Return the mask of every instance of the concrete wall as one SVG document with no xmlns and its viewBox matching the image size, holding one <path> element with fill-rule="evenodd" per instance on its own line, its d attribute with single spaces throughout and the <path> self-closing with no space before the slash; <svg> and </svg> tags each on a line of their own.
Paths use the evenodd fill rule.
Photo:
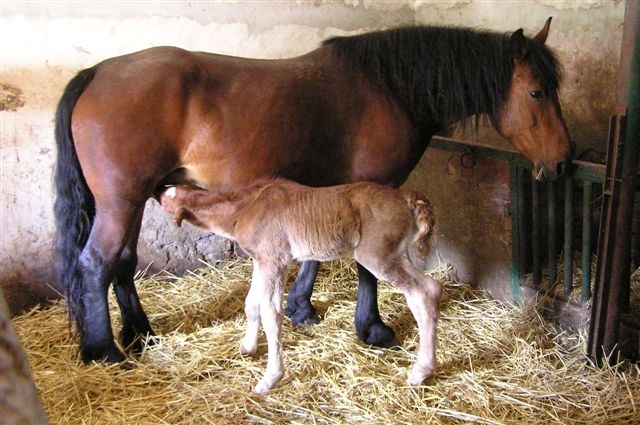
<svg viewBox="0 0 640 425">
<path fill-rule="evenodd" d="M 53 220 L 53 172 L 54 164 L 53 117 L 56 103 L 67 81 L 79 70 L 106 58 L 157 45 L 174 45 L 189 49 L 251 57 L 280 58 L 301 54 L 314 48 L 327 37 L 413 23 L 459 25 L 510 32 L 522 26 L 527 34 L 535 34 L 548 16 L 555 16 L 548 44 L 556 49 L 566 67 L 566 81 L 561 95 L 567 122 L 580 150 L 603 149 L 608 117 L 613 108 L 624 2 L 605 0 L 473 1 L 342 1 L 278 1 L 137 3 L 1 2 L 0 39 L 2 66 L 0 150 L 1 219 L 0 282 L 14 311 L 54 292 L 47 285 L 56 286 L 52 254 Z M 481 180 L 459 180 L 446 169 L 448 154 L 429 150 L 408 184 L 427 189 L 433 199 L 461 201 L 461 207 L 441 215 L 441 254 L 458 268 L 463 278 L 481 283 L 496 282 L 495 296 L 508 297 L 502 270 L 508 262 L 509 222 L 503 211 L 508 199 L 501 170 L 493 181 L 489 173 Z M 177 229 L 149 202 L 140 245 L 140 266 L 177 272 L 233 255 L 233 247 L 226 241 L 188 229 Z M 506 144 L 490 129 L 482 129 L 478 139 L 498 145 Z M 500 260 L 490 267 L 483 267 L 488 252 L 499 253 Z M 460 195 L 480 186 L 489 198 Z M 495 232 L 495 236 L 478 245 L 478 237 Z M 480 222 L 474 221 L 478 210 L 488 211 Z"/>
</svg>

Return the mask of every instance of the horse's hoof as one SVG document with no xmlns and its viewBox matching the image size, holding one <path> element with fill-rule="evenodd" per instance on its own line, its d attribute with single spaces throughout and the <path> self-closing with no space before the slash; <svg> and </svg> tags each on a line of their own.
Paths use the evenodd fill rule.
<svg viewBox="0 0 640 425">
<path fill-rule="evenodd" d="M 291 319 L 293 326 L 302 328 L 309 327 L 316 325 L 320 322 L 320 318 L 317 313 L 314 307 L 310 304 L 307 306 L 291 306 L 287 305 L 285 308 L 285 315 Z"/>
<path fill-rule="evenodd" d="M 127 361 L 123 361 L 120 365 L 120 369 L 125 370 L 125 371 L 132 370 L 136 368 L 136 364 L 135 362 L 130 360 L 125 360 Z"/>
<path fill-rule="evenodd" d="M 367 344 L 383 348 L 397 347 L 399 344 L 392 329 L 380 322 L 371 324 L 364 332 L 357 332 L 359 338 Z"/>
<path fill-rule="evenodd" d="M 81 355 L 82 361 L 86 364 L 92 362 L 92 361 L 110 363 L 121 363 L 126 360 L 126 356 L 113 344 L 111 346 L 105 347 L 101 349 L 95 348 L 85 348 L 87 347 L 81 349 Z"/>
<path fill-rule="evenodd" d="M 122 328 L 120 335 L 120 341 L 123 347 L 127 350 L 132 352 L 137 355 L 142 353 L 145 346 L 152 346 L 156 344 L 155 333 L 152 331 L 142 334 L 138 333 L 132 328 Z"/>
<path fill-rule="evenodd" d="M 125 349 L 136 355 L 140 355 L 144 350 L 145 346 L 150 347 L 157 344 L 157 339 L 155 338 L 155 334 L 151 333 L 152 334 L 140 335 L 136 335 L 133 339 L 129 336 L 125 338 L 123 334 L 120 338 L 120 342 Z"/>
</svg>

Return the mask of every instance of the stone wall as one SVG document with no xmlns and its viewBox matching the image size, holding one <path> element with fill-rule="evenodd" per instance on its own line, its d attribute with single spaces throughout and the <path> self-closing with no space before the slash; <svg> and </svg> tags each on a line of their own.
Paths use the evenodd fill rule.
<svg viewBox="0 0 640 425">
<path fill-rule="evenodd" d="M 0 22 L 2 57 L 0 156 L 1 177 L 0 282 L 14 312 L 60 290 L 55 280 L 53 256 L 53 170 L 54 166 L 53 115 L 64 86 L 76 72 L 106 58 L 157 45 L 174 45 L 185 48 L 249 57 L 280 58 L 302 54 L 318 46 L 327 37 L 416 23 L 472 26 L 508 32 L 523 27 L 527 35 L 535 34 L 549 15 L 555 17 L 547 44 L 555 48 L 565 65 L 566 77 L 561 96 L 568 125 L 580 152 L 588 149 L 603 150 L 608 118 L 615 102 L 616 75 L 625 1 L 592 0 L 482 1 L 342 1 L 277 1 L 134 3 L 17 2 L 3 1 Z M 407 184 L 427 189 L 431 198 L 465 202 L 454 214 L 440 214 L 441 228 L 445 230 L 441 252 L 445 260 L 453 263 L 467 281 L 494 282 L 496 296 L 508 298 L 508 280 L 503 279 L 504 257 L 509 251 L 509 220 L 503 214 L 509 196 L 500 185 L 504 185 L 502 170 L 494 178 L 486 174 L 481 181 L 469 180 L 461 182 L 447 173 L 448 154 L 429 150 Z M 176 229 L 150 200 L 139 247 L 141 268 L 179 272 L 233 255 L 233 247 L 224 240 L 186 228 Z M 500 146 L 506 144 L 493 130 L 482 128 L 478 140 Z M 491 192 L 491 200 L 461 194 L 480 187 Z M 483 256 L 488 252 L 499 253 L 500 260 L 489 268 Z M 478 246 L 477 236 L 490 233 L 496 236 L 485 242 L 496 246 Z M 480 222 L 470 215 L 481 208 L 487 212 Z M 448 223 L 467 223 L 464 230 Z"/>
</svg>

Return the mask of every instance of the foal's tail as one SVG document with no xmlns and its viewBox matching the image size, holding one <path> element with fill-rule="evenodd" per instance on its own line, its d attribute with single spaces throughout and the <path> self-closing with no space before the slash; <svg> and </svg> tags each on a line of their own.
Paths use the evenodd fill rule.
<svg viewBox="0 0 640 425">
<path fill-rule="evenodd" d="M 78 73 L 68 84 L 58 104 L 55 119 L 55 136 L 57 148 L 57 161 L 55 175 L 55 182 L 56 196 L 54 208 L 56 227 L 55 238 L 59 281 L 64 285 L 66 294 L 70 319 L 78 319 L 78 311 L 81 294 L 82 282 L 78 261 L 80 255 L 86 243 L 93 224 L 95 213 L 95 203 L 94 198 L 87 185 L 78 159 L 71 130 L 71 116 L 78 99 L 89 83 L 93 80 L 95 73 L 95 68 L 89 68 Z"/>
<path fill-rule="evenodd" d="M 417 230 L 412 241 L 415 252 L 420 260 L 424 260 L 430 251 L 435 231 L 435 217 L 431 202 L 422 194 L 418 192 L 410 190 L 402 190 L 402 193 L 409 207 L 413 212 Z"/>
</svg>

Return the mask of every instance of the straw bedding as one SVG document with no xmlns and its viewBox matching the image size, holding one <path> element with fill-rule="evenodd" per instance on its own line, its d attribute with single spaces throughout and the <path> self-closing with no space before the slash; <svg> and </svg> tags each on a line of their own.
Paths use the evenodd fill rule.
<svg viewBox="0 0 640 425">
<path fill-rule="evenodd" d="M 31 362 L 34 377 L 51 424 L 98 424 L 279 423 L 358 424 L 466 423 L 545 424 L 639 423 L 640 417 L 640 366 L 622 362 L 615 367 L 594 368 L 584 356 L 585 335 L 566 332 L 542 320 L 534 308 L 520 308 L 489 299 L 484 293 L 459 282 L 451 268 L 444 265 L 431 273 L 444 284 L 438 333 L 438 374 L 418 389 L 405 386 L 406 373 L 413 360 L 417 342 L 416 327 L 402 295 L 380 284 L 379 301 L 383 318 L 397 333 L 402 349 L 378 349 L 365 346 L 356 339 L 353 327 L 357 276 L 352 261 L 342 260 L 322 265 L 312 301 L 325 319 L 313 328 L 293 330 L 288 319 L 283 323 L 283 338 L 286 374 L 282 382 L 264 397 L 250 392 L 266 367 L 266 343 L 261 335 L 258 358 L 244 358 L 238 351 L 244 328 L 243 305 L 251 268 L 249 261 L 235 261 L 214 267 L 207 267 L 184 277 L 161 276 L 138 278 L 138 290 L 154 328 L 161 338 L 127 369 L 99 364 L 82 365 L 78 358 L 76 341 L 68 333 L 67 316 L 62 302 L 16 317 L 14 322 Z M 117 309 L 112 298 L 114 329 L 119 329 Z"/>
</svg>

